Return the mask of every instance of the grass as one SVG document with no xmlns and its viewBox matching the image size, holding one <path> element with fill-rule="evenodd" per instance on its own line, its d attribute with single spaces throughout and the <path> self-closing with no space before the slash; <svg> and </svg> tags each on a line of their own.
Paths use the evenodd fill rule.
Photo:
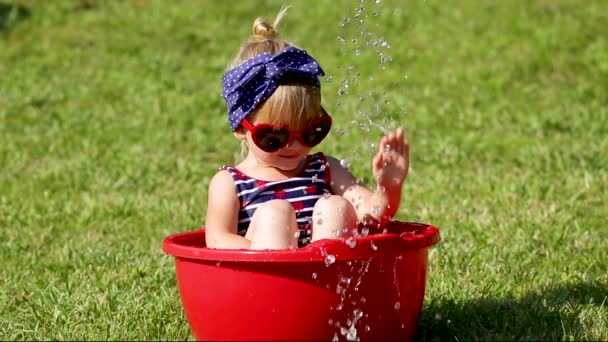
<svg viewBox="0 0 608 342">
<path fill-rule="evenodd" d="M 608 205 L 608 38 L 606 27 L 608 5 L 603 1 L 556 0 L 458 1 L 423 0 L 364 2 L 362 16 L 355 18 L 358 1 L 351 0 L 293 2 L 281 32 L 312 53 L 331 77 L 323 82 L 324 105 L 334 115 L 336 131 L 319 149 L 334 156 L 352 158 L 352 171 L 365 182 L 371 182 L 369 144 L 378 140 L 382 130 L 369 124 L 360 112 L 372 113 L 373 121 L 388 128 L 405 125 L 412 152 L 411 171 L 397 219 L 432 223 L 441 229 L 443 242 L 431 249 L 425 306 L 416 338 L 424 340 L 608 340 L 608 262 L 606 255 Z M 0 340 L 102 340 L 192 339 L 176 289 L 173 260 L 160 251 L 161 240 L 169 234 L 196 229 L 204 224 L 207 183 L 219 165 L 234 161 L 239 145 L 229 132 L 218 79 L 246 36 L 256 15 L 273 16 L 282 1 L 68 1 L 0 0 Z M 365 37 L 377 41 L 383 36 L 391 47 L 364 45 Z"/>
</svg>

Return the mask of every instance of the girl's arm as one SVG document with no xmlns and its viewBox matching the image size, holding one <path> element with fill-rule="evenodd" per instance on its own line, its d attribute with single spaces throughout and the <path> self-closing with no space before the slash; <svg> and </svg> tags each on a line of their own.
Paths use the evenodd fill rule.
<svg viewBox="0 0 608 342">
<path fill-rule="evenodd" d="M 342 166 L 337 159 L 329 157 L 331 177 L 331 188 L 333 193 L 344 197 L 354 206 L 359 221 L 365 223 L 377 222 L 382 225 L 391 220 L 398 210 L 401 198 L 401 190 L 408 173 L 409 165 L 409 146 L 404 137 L 404 130 L 400 127 L 396 132 L 387 134 L 381 139 L 378 152 L 373 160 L 373 174 L 377 183 L 374 191 L 358 183 L 352 174 Z"/>
<path fill-rule="evenodd" d="M 236 195 L 235 186 L 231 176 L 227 171 L 219 171 L 211 180 L 209 186 L 207 211 L 205 223 L 206 246 L 210 248 L 235 249 L 248 249 L 250 246 L 250 241 L 243 237 L 237 234 L 238 217 L 239 207 L 239 201 Z"/>
</svg>

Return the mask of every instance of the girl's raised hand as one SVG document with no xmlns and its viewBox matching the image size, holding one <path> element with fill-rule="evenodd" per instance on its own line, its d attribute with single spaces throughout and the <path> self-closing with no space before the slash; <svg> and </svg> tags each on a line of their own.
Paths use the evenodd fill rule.
<svg viewBox="0 0 608 342">
<path fill-rule="evenodd" d="M 409 146 L 404 136 L 404 128 L 399 128 L 394 132 L 388 133 L 381 139 L 378 153 L 373 160 L 373 174 L 377 182 L 378 186 L 387 189 L 392 189 L 397 187 L 400 189 L 407 176 L 409 167 Z"/>
</svg>

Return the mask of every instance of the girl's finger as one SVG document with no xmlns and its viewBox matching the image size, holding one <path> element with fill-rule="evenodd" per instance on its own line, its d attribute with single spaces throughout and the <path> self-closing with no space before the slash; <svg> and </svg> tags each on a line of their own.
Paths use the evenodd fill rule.
<svg viewBox="0 0 608 342">
<path fill-rule="evenodd" d="M 386 146 L 387 144 L 389 148 L 392 152 L 396 147 L 395 134 L 391 132 L 391 133 L 388 134 L 387 137 L 385 144 L 385 150 L 387 146 Z"/>
<path fill-rule="evenodd" d="M 384 154 L 385 153 L 381 152 L 374 157 L 373 162 L 373 166 L 374 170 L 380 170 L 382 167 L 383 162 Z"/>
<path fill-rule="evenodd" d="M 395 151 L 399 154 L 403 154 L 403 147 L 404 149 L 403 142 L 403 132 L 402 128 L 400 128 L 396 130 L 395 135 L 396 142 L 395 143 Z"/>
<path fill-rule="evenodd" d="M 383 136 L 379 144 L 379 150 L 378 150 L 380 154 L 383 154 L 385 151 L 385 149 L 387 137 L 386 135 L 384 136 Z"/>
</svg>

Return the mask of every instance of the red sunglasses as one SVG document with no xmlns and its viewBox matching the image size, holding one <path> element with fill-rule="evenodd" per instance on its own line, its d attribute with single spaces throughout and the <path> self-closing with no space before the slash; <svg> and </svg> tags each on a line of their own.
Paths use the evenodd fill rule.
<svg viewBox="0 0 608 342">
<path fill-rule="evenodd" d="M 319 144 L 328 134 L 332 125 L 332 118 L 322 109 L 324 115 L 311 121 L 302 131 L 292 131 L 284 127 L 279 127 L 265 123 L 253 125 L 246 119 L 243 119 L 242 124 L 251 133 L 252 139 L 258 148 L 268 153 L 275 152 L 286 146 L 295 138 L 303 145 L 309 147 L 313 147 Z"/>
</svg>

